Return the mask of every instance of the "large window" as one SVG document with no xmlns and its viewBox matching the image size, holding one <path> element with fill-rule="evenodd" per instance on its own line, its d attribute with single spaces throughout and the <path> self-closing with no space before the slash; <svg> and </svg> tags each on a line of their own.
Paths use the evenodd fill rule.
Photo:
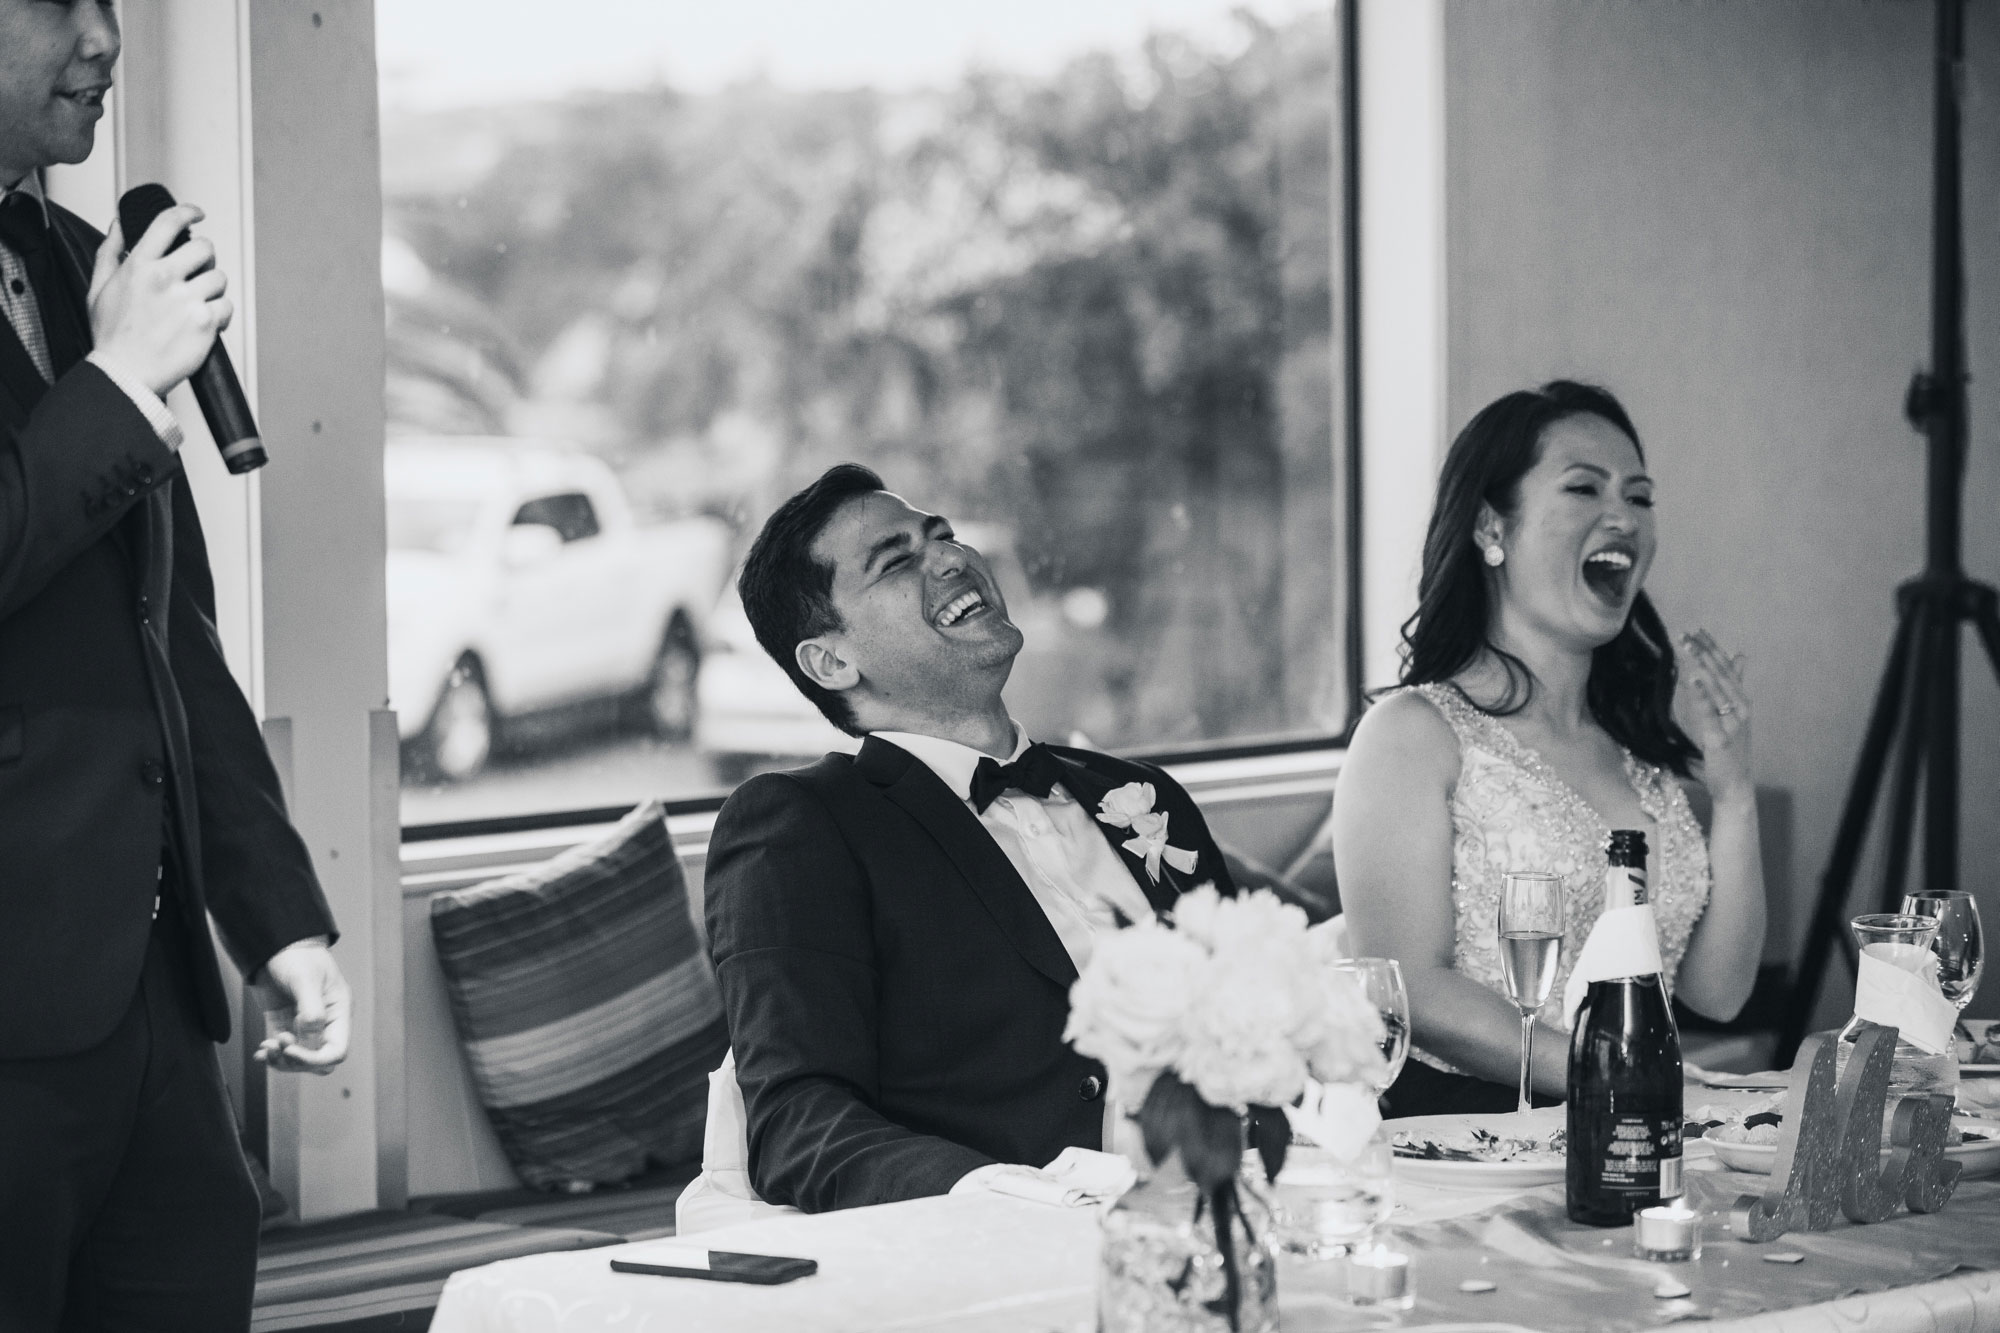
<svg viewBox="0 0 2000 1333">
<path fill-rule="evenodd" d="M 449 821 L 700 795 L 842 743 L 756 647 L 731 589 L 735 563 L 771 506 L 834 461 L 865 461 L 915 503 L 947 514 L 992 557 L 1027 642 L 1007 698 L 1033 734 L 1135 751 L 1339 734 L 1350 702 L 1342 376 L 1340 65 L 1328 0 L 1094 0 L 941 6 L 933 0 L 737 0 L 725 7 L 591 0 L 506 18 L 476 0 L 399 0 L 380 7 L 389 354 L 392 702 L 405 720 L 405 823 Z"/>
</svg>

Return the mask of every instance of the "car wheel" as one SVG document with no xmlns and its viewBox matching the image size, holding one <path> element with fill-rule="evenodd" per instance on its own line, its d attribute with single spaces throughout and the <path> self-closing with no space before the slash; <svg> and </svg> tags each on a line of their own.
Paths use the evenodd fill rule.
<svg viewBox="0 0 2000 1333">
<path fill-rule="evenodd" d="M 429 724 L 421 738 L 420 756 L 424 769 L 445 782 L 467 781 L 483 770 L 493 750 L 496 723 L 491 700 L 477 661 L 469 658 L 459 661 L 446 681 Z"/>
<path fill-rule="evenodd" d="M 684 621 L 676 619 L 668 629 L 647 684 L 644 699 L 645 720 L 652 731 L 664 739 L 677 742 L 688 740 L 693 735 L 698 707 L 696 688 L 700 664 L 700 652 L 692 631 Z"/>
</svg>

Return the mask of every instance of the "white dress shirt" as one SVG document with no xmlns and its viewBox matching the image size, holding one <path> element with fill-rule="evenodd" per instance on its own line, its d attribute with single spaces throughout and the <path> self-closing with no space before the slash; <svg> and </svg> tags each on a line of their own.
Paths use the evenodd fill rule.
<svg viewBox="0 0 2000 1333">
<path fill-rule="evenodd" d="M 993 800 L 984 812 L 974 811 L 1033 894 L 1080 974 L 1087 967 L 1096 935 L 1116 928 L 1119 912 L 1130 922 L 1153 916 L 1149 900 L 1098 825 L 1095 816 L 1058 784 L 1045 799 L 1011 788 Z M 971 779 L 984 753 L 952 741 L 909 733 L 884 731 L 873 734 L 904 749 L 928 766 L 971 810 Z M 1018 760 L 1030 743 L 1017 724 L 1015 749 L 1005 762 Z"/>
<path fill-rule="evenodd" d="M 1117 927 L 1116 913 L 1136 922 L 1153 916 L 1153 906 L 1098 825 L 1095 816 L 1058 784 L 1045 799 L 1012 788 L 997 796 L 983 813 L 973 808 L 969 793 L 978 762 L 991 756 L 957 742 L 906 732 L 880 731 L 872 734 L 905 750 L 925 764 L 977 817 L 1027 884 L 1080 974 L 1087 966 L 1096 936 Z M 953 1194 L 979 1189 L 1003 1164 L 977 1168 L 954 1186 Z M 1121 1110 L 1105 1097 L 1102 1147 L 1112 1150 Z M 1031 743 L 1016 723 L 1016 744 L 1005 762 L 1018 760 Z"/>
<path fill-rule="evenodd" d="M 0 242 L 0 307 L 44 379 L 53 383 L 55 374 L 37 297 L 28 280 L 26 264 L 4 242 Z M 167 449 L 177 451 L 184 439 L 178 420 L 157 394 L 114 362 L 106 360 L 93 350 L 85 357 L 130 398 Z M 10 187 L 0 188 L 0 201 L 17 192 L 34 199 L 47 221 L 47 204 L 38 173 L 31 173 Z"/>
</svg>

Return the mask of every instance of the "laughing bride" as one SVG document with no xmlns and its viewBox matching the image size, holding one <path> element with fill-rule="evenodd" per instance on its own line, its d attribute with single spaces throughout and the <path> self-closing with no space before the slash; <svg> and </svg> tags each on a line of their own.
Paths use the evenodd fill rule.
<svg viewBox="0 0 2000 1333">
<path fill-rule="evenodd" d="M 1532 1079 L 1538 1102 L 1562 1099 L 1567 1047 L 1560 1002 L 1570 966 L 1601 910 L 1605 839 L 1612 828 L 1646 832 L 1650 883 L 1669 985 L 1685 1007 L 1718 1020 L 1734 1017 L 1749 996 L 1761 954 L 1766 919 L 1750 752 L 1750 717 L 1740 667 L 1704 630 L 1686 636 L 1681 721 L 1675 721 L 1676 657 L 1664 625 L 1642 588 L 1656 548 L 1653 490 L 1635 428 L 1618 400 L 1603 389 L 1562 380 L 1502 397 L 1477 414 L 1454 441 L 1444 465 L 1423 553 L 1418 612 L 1406 626 L 1402 686 L 1378 700 L 1356 728 L 1335 800 L 1335 861 L 1353 952 L 1399 958 L 1411 998 L 1414 1056 L 1386 1098 L 1391 1116 L 1513 1108 L 1519 1014 L 1506 997 L 1496 945 L 1496 909 L 1507 870 L 1551 870 L 1564 878 L 1567 926 L 1561 972 L 1541 1013 Z M 1702 780 L 1714 805 L 1706 842 L 1679 780 Z"/>
</svg>

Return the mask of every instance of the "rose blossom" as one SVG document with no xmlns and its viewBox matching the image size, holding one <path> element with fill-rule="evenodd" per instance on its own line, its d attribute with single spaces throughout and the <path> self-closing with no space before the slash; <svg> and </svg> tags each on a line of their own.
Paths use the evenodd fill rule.
<svg viewBox="0 0 2000 1333">
<path fill-rule="evenodd" d="M 1283 981 L 1252 961 L 1249 965 L 1231 965 L 1218 957 L 1207 970 L 1203 991 L 1186 1015 L 1185 1042 L 1174 1067 L 1211 1106 L 1283 1105 L 1300 1095 L 1307 1073 L 1306 1059 L 1291 1039 L 1293 999 Z"/>
<path fill-rule="evenodd" d="M 1111 1095 L 1122 1104 L 1134 1108 L 1141 1104 L 1156 1074 L 1175 1063 L 1184 1042 L 1188 1008 L 1200 989 L 1199 975 L 1207 966 L 1207 956 L 1198 944 L 1150 920 L 1103 936 L 1096 942 L 1091 959 L 1070 992 L 1070 1015 L 1063 1036 L 1079 1053 L 1101 1060 L 1111 1076 Z"/>
<path fill-rule="evenodd" d="M 1175 929 L 1181 934 L 1195 941 L 1205 949 L 1213 948 L 1216 918 L 1223 900 L 1212 884 L 1205 883 L 1185 893 L 1174 902 L 1171 912 Z"/>
<path fill-rule="evenodd" d="M 1130 827 L 1134 819 L 1152 812 L 1156 801 L 1156 791 L 1151 783 L 1133 782 L 1124 785 L 1108 793 L 1098 807 L 1102 814 L 1109 817 L 1106 822 L 1122 827 Z"/>
</svg>

